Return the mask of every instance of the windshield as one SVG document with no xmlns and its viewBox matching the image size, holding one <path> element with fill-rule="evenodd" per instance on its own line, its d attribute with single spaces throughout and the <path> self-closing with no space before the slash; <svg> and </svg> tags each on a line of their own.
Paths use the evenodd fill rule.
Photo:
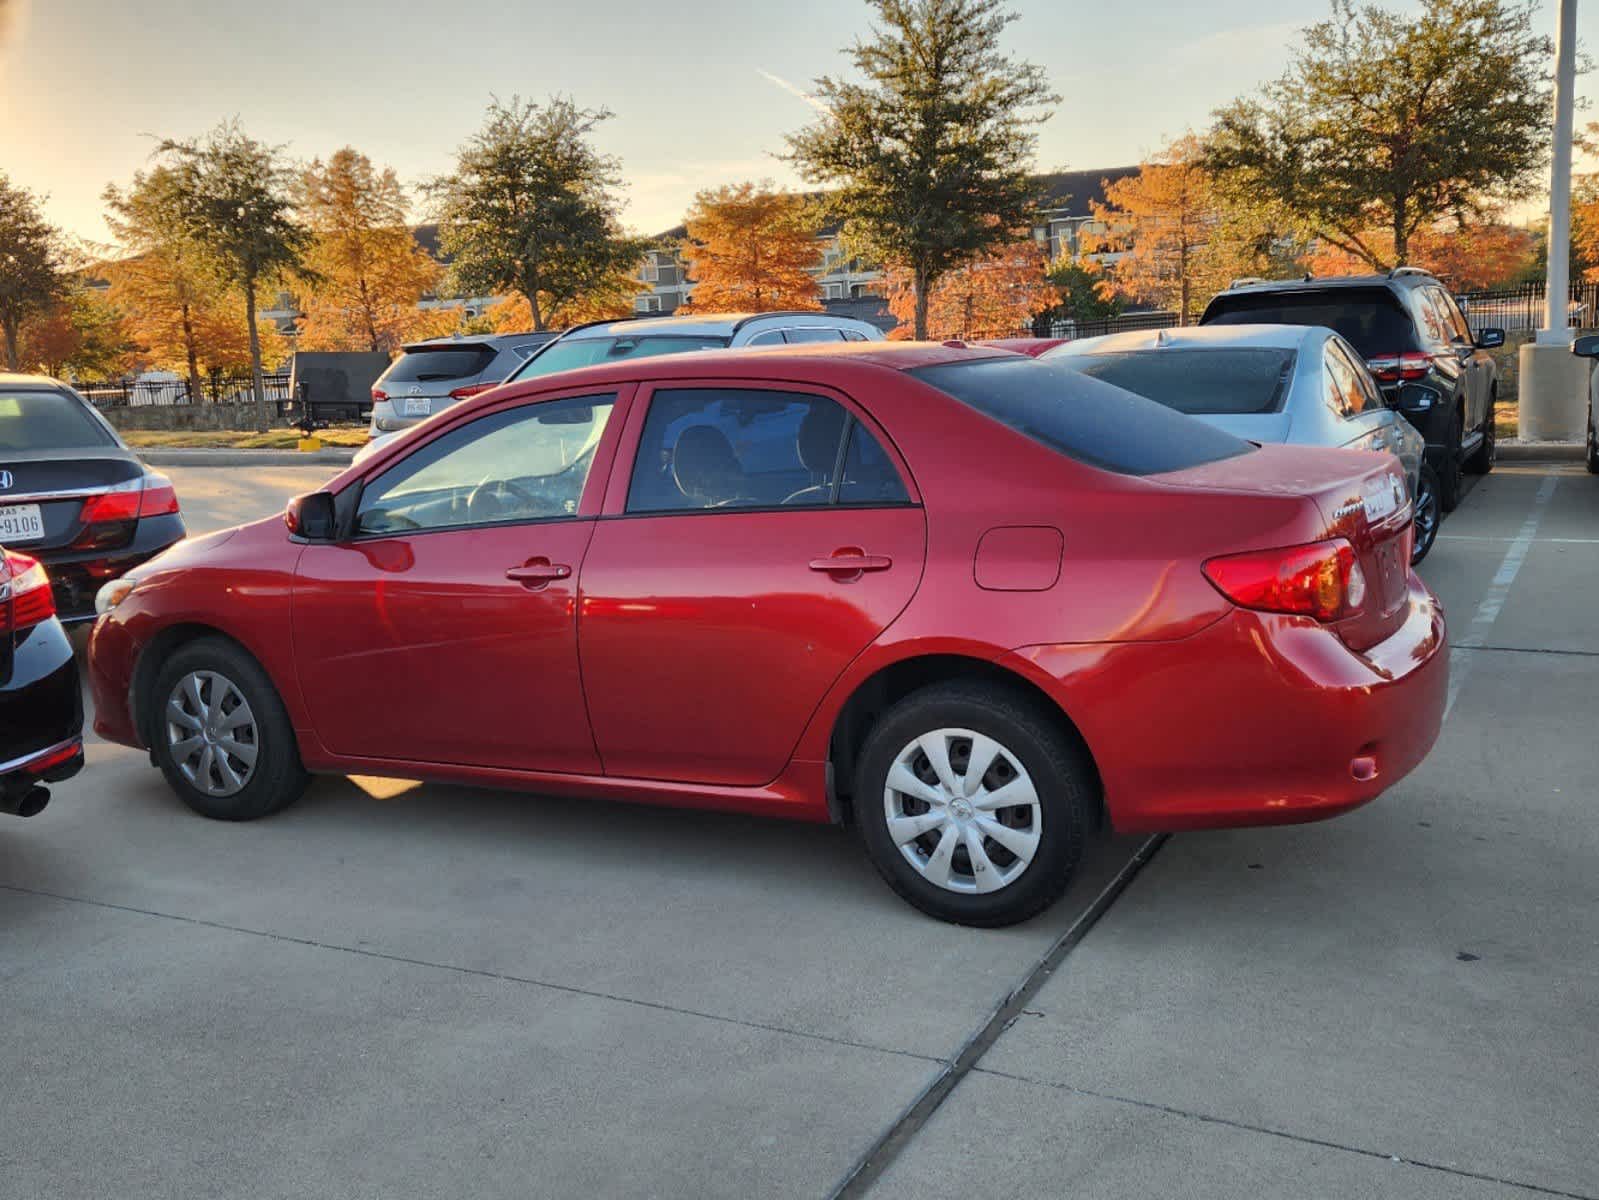
<svg viewBox="0 0 1599 1200">
<path fill-rule="evenodd" d="M 0 391 L 0 451 L 28 451 L 102 447 L 116 444 L 114 440 L 75 397 L 52 390 Z"/>
<path fill-rule="evenodd" d="M 1053 450 L 1093 466 L 1123 474 L 1142 475 L 1176 471 L 1249 452 L 1250 444 L 1132 393 L 1048 361 L 1006 355 L 1002 358 L 970 360 L 912 370 L 909 374 Z"/>
<path fill-rule="evenodd" d="M 1263 348 L 1191 349 L 1162 348 L 1109 354 L 1050 356 L 1050 360 L 1189 415 L 1230 415 L 1272 413 L 1283 408 L 1296 357 L 1294 350 Z"/>
<path fill-rule="evenodd" d="M 506 382 L 540 377 L 575 368 L 626 359 L 651 357 L 692 351 L 727 347 L 731 339 L 721 336 L 675 335 L 624 336 L 561 340 L 553 342 L 514 372 Z"/>
</svg>

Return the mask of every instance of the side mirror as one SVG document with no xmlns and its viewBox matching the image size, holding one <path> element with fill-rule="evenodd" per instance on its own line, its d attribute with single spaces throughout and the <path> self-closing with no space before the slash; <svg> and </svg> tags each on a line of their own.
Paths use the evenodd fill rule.
<svg viewBox="0 0 1599 1200">
<path fill-rule="evenodd" d="M 304 494 L 291 499 L 284 512 L 284 521 L 291 534 L 313 541 L 330 541 L 335 536 L 336 522 L 334 498 L 331 493 L 324 491 Z"/>
<path fill-rule="evenodd" d="M 1575 339 L 1572 346 L 1572 353 L 1577 356 L 1589 358 L 1599 358 L 1599 335 L 1586 335 Z"/>
<path fill-rule="evenodd" d="M 1478 349 L 1491 349 L 1503 346 L 1506 339 L 1505 330 L 1498 328 L 1484 328 L 1478 332 L 1475 344 Z"/>
</svg>

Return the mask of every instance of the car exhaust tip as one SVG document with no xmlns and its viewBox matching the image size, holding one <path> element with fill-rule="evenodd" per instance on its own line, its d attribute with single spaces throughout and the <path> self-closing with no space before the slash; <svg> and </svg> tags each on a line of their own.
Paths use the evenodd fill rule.
<svg viewBox="0 0 1599 1200">
<path fill-rule="evenodd" d="M 24 792 L 9 796 L 0 797 L 0 811 L 23 818 L 35 816 L 46 808 L 50 799 L 50 792 L 46 787 L 36 784 Z"/>
</svg>

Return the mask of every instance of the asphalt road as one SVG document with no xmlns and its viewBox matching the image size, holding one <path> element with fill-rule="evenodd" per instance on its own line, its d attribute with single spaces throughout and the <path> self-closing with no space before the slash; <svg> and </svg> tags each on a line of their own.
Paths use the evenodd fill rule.
<svg viewBox="0 0 1599 1200">
<path fill-rule="evenodd" d="M 137 752 L 94 743 L 86 770 L 38 817 L 0 830 L 0 1197 L 829 1196 L 866 1160 L 847 1193 L 885 1196 L 1599 1196 L 1593 1065 L 1599 1061 L 1599 825 L 1593 820 L 1599 635 L 1599 482 L 1573 466 L 1501 465 L 1449 521 L 1424 571 L 1450 610 L 1459 695 L 1436 752 L 1417 773 L 1360 813 L 1318 826 L 1169 838 L 1087 930 L 1077 923 L 1142 843 L 1101 838 L 1077 887 L 1047 916 L 1006 932 L 967 931 L 924 920 L 884 889 L 847 833 L 750 819 L 378 781 L 320 780 L 301 804 L 272 820 L 232 827 L 191 816 Z M 196 533 L 272 511 L 331 472 L 293 469 L 170 469 Z"/>
</svg>

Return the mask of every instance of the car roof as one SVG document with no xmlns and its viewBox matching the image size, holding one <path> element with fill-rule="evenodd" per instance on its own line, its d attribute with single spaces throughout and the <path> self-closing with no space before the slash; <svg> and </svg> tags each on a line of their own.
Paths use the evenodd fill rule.
<svg viewBox="0 0 1599 1200">
<path fill-rule="evenodd" d="M 652 381 L 728 376 L 758 380 L 824 383 L 823 375 L 838 371 L 850 376 L 884 369 L 901 372 L 959 361 L 990 359 L 1016 360 L 1019 356 L 1005 351 L 960 345 L 881 341 L 877 342 L 812 343 L 769 347 L 734 349 L 721 348 L 658 356 L 622 359 L 513 382 L 502 389 L 484 394 L 483 402 L 492 403 L 505 392 L 514 389 L 520 393 L 632 382 L 644 377 Z M 478 404 L 476 396 L 464 403 Z"/>
<path fill-rule="evenodd" d="M 61 391 L 67 390 L 69 386 L 56 379 L 41 375 L 4 372 L 0 372 L 0 387 L 36 389 L 47 389 Z"/>
<path fill-rule="evenodd" d="M 1302 278 L 1290 280 L 1262 280 L 1240 281 L 1219 294 L 1217 298 L 1239 295 L 1287 292 L 1311 292 L 1338 289 L 1413 287 L 1431 284 L 1441 286 L 1441 282 L 1435 275 L 1417 268 L 1403 267 L 1389 273 Z"/>
<path fill-rule="evenodd" d="M 1050 352 L 1046 357 L 1063 357 L 1171 349 L 1268 348 L 1277 349 L 1299 349 L 1308 341 L 1324 337 L 1331 331 L 1317 325 L 1249 324 L 1196 326 L 1130 331 L 1070 342 Z"/>
<path fill-rule="evenodd" d="M 759 321 L 780 320 L 786 323 L 811 324 L 819 327 L 848 328 L 859 327 L 868 324 L 855 318 L 842 317 L 816 310 L 781 310 L 777 311 L 718 313 L 700 315 L 629 318 L 606 322 L 597 322 L 574 328 L 565 335 L 567 340 L 577 340 L 613 336 L 620 333 L 632 336 L 731 336 L 744 326 Z"/>
<path fill-rule="evenodd" d="M 438 349 L 483 347 L 495 349 L 502 349 L 509 345 L 547 342 L 559 335 L 556 331 L 528 331 L 519 333 L 502 333 L 479 335 L 461 335 L 425 339 L 403 345 L 402 351 L 413 352 L 422 349 Z"/>
</svg>

